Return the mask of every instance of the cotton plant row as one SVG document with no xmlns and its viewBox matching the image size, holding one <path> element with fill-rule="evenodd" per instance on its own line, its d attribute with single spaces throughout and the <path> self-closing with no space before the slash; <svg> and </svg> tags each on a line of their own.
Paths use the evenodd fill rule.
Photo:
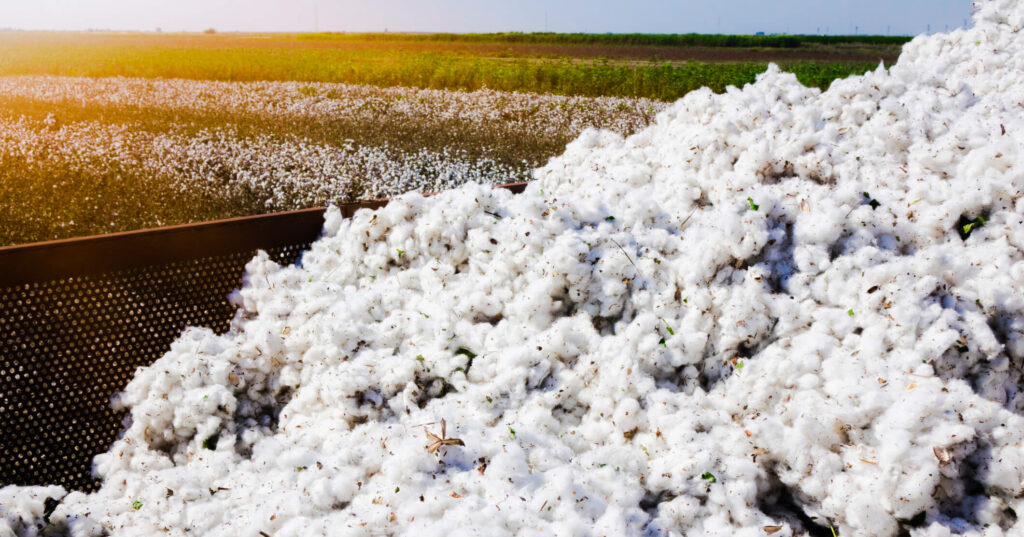
<svg viewBox="0 0 1024 537">
<path fill-rule="evenodd" d="M 86 173 L 102 175 L 113 166 L 143 174 L 156 174 L 166 178 L 182 189 L 205 191 L 220 195 L 227 191 L 249 192 L 261 197 L 268 209 L 283 210 L 357 199 L 368 199 L 392 196 L 412 190 L 430 192 L 451 188 L 466 182 L 493 183 L 527 179 L 528 169 L 499 163 L 487 158 L 471 158 L 465 151 L 449 150 L 402 151 L 385 146 L 359 146 L 349 141 L 338 145 L 317 144 L 297 137 L 262 135 L 244 137 L 229 128 L 207 130 L 196 133 L 153 133 L 128 125 L 80 122 L 58 126 L 51 117 L 37 122 L 22 118 L 0 121 L 0 166 L 6 156 L 44 165 L 58 162 Z"/>
<path fill-rule="evenodd" d="M 50 103 L 71 103 L 89 106 L 133 107 L 202 113 L 229 112 L 258 116 L 309 119 L 368 121 L 387 116 L 412 122 L 449 120 L 502 130 L 526 130 L 540 136 L 575 136 L 588 127 L 605 128 L 629 134 L 645 127 L 668 103 L 641 98 L 565 96 L 484 90 L 470 92 L 400 87 L 382 88 L 366 85 L 296 82 L 235 82 L 117 78 L 28 77 L 0 77 L 0 95 L 27 98 Z"/>
<path fill-rule="evenodd" d="M 249 263 L 244 285 L 230 299 L 240 308 L 227 334 L 192 327 L 151 367 L 142 368 L 114 404 L 131 410 L 131 422 L 112 448 L 93 462 L 103 486 L 92 495 L 50 487 L 0 488 L 1 517 L 15 536 L 64 531 L 73 535 L 540 535 L 996 537 L 1024 535 L 1024 175 L 1018 162 L 1023 154 L 1024 4 L 1018 0 L 976 2 L 973 28 L 913 39 L 895 66 L 838 82 L 824 92 L 801 86 L 793 75 L 771 68 L 751 85 L 718 95 L 698 90 L 673 105 L 649 128 L 627 138 L 607 131 L 587 131 L 544 167 L 520 196 L 471 183 L 430 198 L 410 192 L 381 209 L 343 218 L 335 208 L 326 214 L 323 237 L 294 266 L 279 266 L 262 253 Z"/>
<path fill-rule="evenodd" d="M 266 197 L 267 208 L 282 209 L 358 199 L 370 199 L 393 196 L 410 191 L 435 192 L 470 182 L 490 184 L 527 179 L 526 169 L 498 163 L 488 158 L 471 159 L 464 151 L 433 151 L 423 149 L 411 152 L 394 150 L 387 146 L 369 147 L 346 143 L 340 146 L 330 146 L 301 140 L 264 135 L 251 138 L 241 138 L 231 131 L 215 130 L 184 137 L 156 137 L 152 144 L 152 157 L 143 163 L 147 168 L 174 178 L 187 188 L 195 187 L 216 190 L 225 182 L 231 187 L 241 185 Z"/>
</svg>

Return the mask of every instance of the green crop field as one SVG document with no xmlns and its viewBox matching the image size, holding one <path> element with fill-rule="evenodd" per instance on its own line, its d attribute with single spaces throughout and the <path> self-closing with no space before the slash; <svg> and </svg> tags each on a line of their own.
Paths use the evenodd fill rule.
<svg viewBox="0 0 1024 537">
<path fill-rule="evenodd" d="M 615 36 L 562 34 L 428 35 L 362 34 L 264 35 L 26 34 L 0 32 L 0 75 L 40 74 L 95 77 L 110 76 L 176 78 L 237 81 L 294 80 L 464 90 L 487 88 L 505 91 L 554 93 L 564 95 L 625 96 L 672 100 L 704 85 L 719 93 L 730 85 L 743 86 L 766 68 L 767 61 L 716 61 L 719 50 L 695 49 L 690 41 L 708 47 L 698 36 L 646 36 L 651 45 L 636 35 Z M 799 55 L 768 56 L 806 85 L 825 89 L 832 80 L 876 68 L 880 61 L 894 58 L 894 48 L 906 38 L 885 38 L 881 44 L 838 38 L 827 53 L 809 45 L 811 60 Z M 702 36 L 710 43 L 731 43 L 743 37 L 751 44 L 779 48 L 775 36 Z M 695 60 L 664 59 L 667 42 L 672 53 L 692 51 Z M 486 46 L 509 38 L 513 44 L 495 51 Z M 517 38 L 528 45 L 537 43 L 557 45 L 539 49 L 520 45 Z M 763 57 L 763 50 L 748 47 L 747 56 Z M 841 47 L 853 44 L 871 48 L 852 52 Z M 440 46 L 447 42 L 470 45 L 453 49 Z M 709 45 L 737 49 L 741 45 Z"/>
</svg>

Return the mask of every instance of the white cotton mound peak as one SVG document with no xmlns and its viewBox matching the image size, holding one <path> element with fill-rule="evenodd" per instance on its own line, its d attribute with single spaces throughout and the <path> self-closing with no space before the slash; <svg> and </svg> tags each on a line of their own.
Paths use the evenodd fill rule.
<svg viewBox="0 0 1024 537">
<path fill-rule="evenodd" d="M 826 92 L 806 88 L 774 67 L 742 90 L 693 92 L 663 113 L 652 127 L 629 138 L 590 130 L 546 166 L 521 196 L 471 185 L 427 199 L 413 193 L 346 221 L 330 210 L 322 237 L 295 267 L 280 267 L 261 255 L 250 263 L 231 332 L 188 329 L 161 360 L 139 372 L 118 402 L 131 408 L 132 424 L 110 451 L 94 460 L 104 488 L 90 495 L 49 488 L 2 488 L 0 535 L 69 530 L 72 535 L 387 535 L 432 536 L 559 535 L 873 536 L 1024 535 L 1024 312 L 1024 39 L 1024 3 L 994 0 L 976 6 L 975 28 L 914 39 L 894 67 L 837 82 Z M 62 499 L 46 525 L 41 520 L 46 497 Z"/>
</svg>

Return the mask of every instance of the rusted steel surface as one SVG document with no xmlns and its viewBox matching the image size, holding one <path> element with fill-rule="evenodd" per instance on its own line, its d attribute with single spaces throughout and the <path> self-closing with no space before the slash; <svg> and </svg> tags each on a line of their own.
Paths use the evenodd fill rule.
<svg viewBox="0 0 1024 537">
<path fill-rule="evenodd" d="M 293 263 L 320 234 L 325 208 L 312 209 L 76 239 L 0 248 L 0 485 L 60 484 L 70 489 L 93 490 L 98 484 L 90 472 L 93 455 L 107 450 L 121 430 L 125 414 L 111 409 L 110 395 L 123 389 L 138 367 L 148 365 L 163 355 L 186 327 L 204 327 L 220 334 L 228 330 L 236 309 L 227 299 L 230 292 L 240 286 L 244 267 L 258 249 L 265 250 L 277 263 Z M 338 206 L 345 217 L 351 217 L 358 209 L 382 207 L 387 199 Z M 525 184 L 502 186 L 518 193 L 525 189 Z"/>
</svg>

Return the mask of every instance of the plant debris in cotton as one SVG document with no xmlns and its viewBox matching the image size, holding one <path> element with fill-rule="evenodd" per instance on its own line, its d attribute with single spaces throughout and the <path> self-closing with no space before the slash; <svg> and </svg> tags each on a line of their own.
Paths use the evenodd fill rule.
<svg viewBox="0 0 1024 537">
<path fill-rule="evenodd" d="M 540 170 L 521 196 L 472 184 L 428 198 L 412 193 L 348 220 L 329 210 L 322 236 L 295 266 L 278 266 L 261 254 L 248 265 L 245 285 L 232 298 L 240 308 L 228 334 L 189 328 L 159 362 L 140 370 L 116 403 L 131 408 L 131 424 L 109 452 L 94 459 L 103 487 L 92 495 L 44 487 L 0 489 L 1 536 L 67 531 L 74 535 L 474 535 L 875 536 L 1024 535 L 1024 381 L 1021 376 L 1024 359 L 1024 151 L 1024 3 L 996 0 L 976 4 L 973 28 L 913 39 L 894 67 L 835 82 L 827 92 L 809 89 L 774 67 L 743 89 L 693 92 L 660 114 L 652 126 L 626 139 L 606 131 L 588 131 Z"/>
</svg>

